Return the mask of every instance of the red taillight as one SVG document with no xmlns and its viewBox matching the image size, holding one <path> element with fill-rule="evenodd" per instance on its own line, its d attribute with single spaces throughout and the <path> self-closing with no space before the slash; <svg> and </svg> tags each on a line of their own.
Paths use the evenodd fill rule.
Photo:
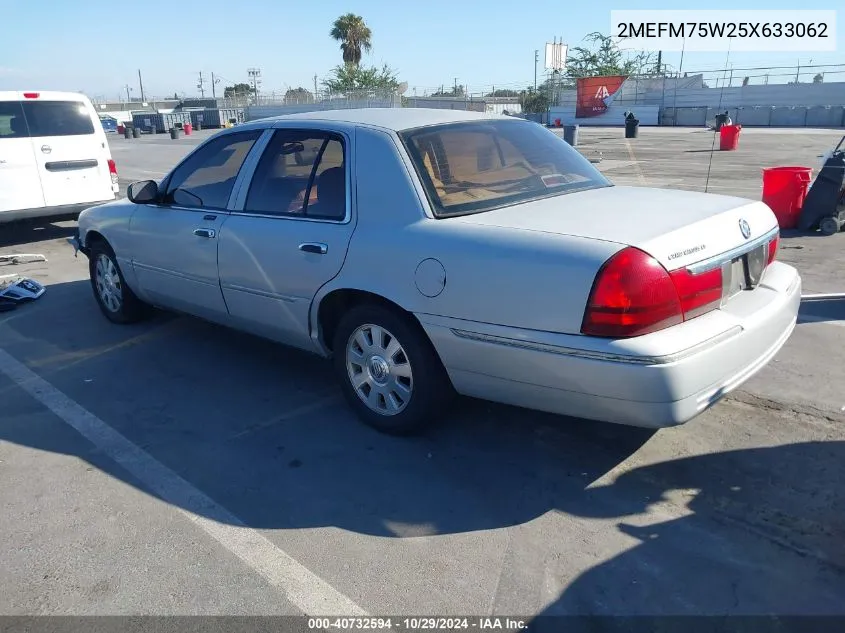
<svg viewBox="0 0 845 633">
<path fill-rule="evenodd" d="M 684 268 L 673 271 L 670 275 L 679 297 L 684 318 L 686 320 L 699 316 L 717 307 L 721 302 L 723 290 L 722 285 L 722 270 L 718 268 L 695 275 Z"/>
<path fill-rule="evenodd" d="M 40 94 L 41 93 L 33 92 L 24 92 L 23 94 L 24 98 L 29 99 L 35 99 L 39 98 Z"/>
<path fill-rule="evenodd" d="M 694 275 L 684 268 L 670 273 L 655 259 L 639 249 L 628 247 L 615 255 L 606 262 L 598 274 L 591 293 L 581 330 L 585 335 L 619 338 L 637 336 L 657 331 L 696 317 L 718 307 L 723 296 L 721 268 Z"/>
<path fill-rule="evenodd" d="M 115 161 L 109 158 L 108 162 L 108 166 L 111 178 L 113 185 L 117 185 L 119 182 Z"/>
<path fill-rule="evenodd" d="M 776 257 L 779 246 L 779 234 L 776 234 L 774 238 L 769 242 L 768 247 L 768 253 L 767 266 L 773 263 Z"/>
<path fill-rule="evenodd" d="M 616 254 L 605 263 L 597 276 L 588 303 L 581 330 L 584 335 L 619 338 L 645 334 L 683 322 L 681 304 L 677 292 L 668 272 L 653 258 L 641 250 L 629 247 Z"/>
</svg>

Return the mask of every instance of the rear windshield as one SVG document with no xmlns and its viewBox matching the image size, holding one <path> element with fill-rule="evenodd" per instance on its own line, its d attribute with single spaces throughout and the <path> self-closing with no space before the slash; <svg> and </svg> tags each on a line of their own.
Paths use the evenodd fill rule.
<svg viewBox="0 0 845 633">
<path fill-rule="evenodd" d="M 26 101 L 21 102 L 31 137 L 67 136 L 89 135 L 94 133 L 94 124 L 87 108 L 83 103 L 75 101 Z"/>
<path fill-rule="evenodd" d="M 610 182 L 582 156 L 557 135 L 536 123 L 519 120 L 492 120 L 456 123 L 408 130 L 400 134 L 426 190 L 435 214 L 442 217 L 481 212 L 508 205 L 565 194 L 574 191 L 610 186 Z"/>
</svg>

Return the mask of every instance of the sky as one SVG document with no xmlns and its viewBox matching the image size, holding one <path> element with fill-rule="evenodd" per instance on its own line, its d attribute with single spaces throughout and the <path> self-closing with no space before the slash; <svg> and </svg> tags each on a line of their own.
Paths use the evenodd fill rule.
<svg viewBox="0 0 845 633">
<path fill-rule="evenodd" d="M 514 0 L 428 0 L 424 2 L 375 0 L 182 0 L 141 0 L 129 3 L 105 3 L 100 0 L 0 0 L 3 9 L 0 24 L 0 90 L 47 89 L 82 91 L 93 97 L 115 99 L 130 87 L 132 96 L 139 96 L 138 74 L 141 70 L 146 96 L 196 95 L 199 72 L 203 73 L 207 97 L 211 92 L 211 73 L 220 78 L 217 88 L 247 80 L 247 68 L 261 68 L 261 92 L 279 92 L 300 86 L 313 90 L 315 74 L 319 84 L 341 60 L 339 45 L 328 36 L 334 18 L 349 11 L 362 16 L 373 32 L 373 51 L 363 59 L 363 65 L 389 65 L 409 87 L 406 95 L 421 94 L 458 83 L 474 94 L 495 88 L 522 88 L 534 82 L 534 50 L 540 49 L 539 75 L 542 82 L 544 44 L 560 37 L 571 48 L 580 44 L 588 32 L 609 33 L 611 9 L 676 9 L 678 3 L 662 0 L 644 3 L 627 0 L 556 1 L 536 0 L 523 4 Z M 818 0 L 809 9 L 838 9 L 837 53 L 731 53 L 684 53 L 683 71 L 725 69 L 726 62 L 736 68 L 822 64 L 843 64 L 834 80 L 845 81 L 845 11 L 840 0 Z M 795 9 L 796 3 L 777 0 L 748 0 L 744 3 L 697 0 L 701 9 Z M 664 53 L 663 59 L 673 71 L 680 66 L 680 53 Z"/>
</svg>

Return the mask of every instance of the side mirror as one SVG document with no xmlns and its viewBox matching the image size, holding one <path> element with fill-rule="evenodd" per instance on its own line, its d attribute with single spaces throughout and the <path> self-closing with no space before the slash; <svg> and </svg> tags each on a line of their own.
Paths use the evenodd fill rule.
<svg viewBox="0 0 845 633">
<path fill-rule="evenodd" d="M 149 204 L 157 201 L 159 196 L 158 184 L 152 180 L 132 182 L 127 189 L 127 196 L 130 201 L 136 204 Z"/>
</svg>

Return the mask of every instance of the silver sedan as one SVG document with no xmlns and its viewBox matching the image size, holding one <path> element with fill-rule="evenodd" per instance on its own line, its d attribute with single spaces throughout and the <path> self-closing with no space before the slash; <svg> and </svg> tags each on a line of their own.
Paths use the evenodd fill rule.
<svg viewBox="0 0 845 633">
<path fill-rule="evenodd" d="M 410 433 L 433 421 L 454 393 L 582 418 L 647 427 L 676 425 L 692 419 L 761 369 L 781 349 L 795 326 L 802 283 L 795 269 L 777 261 L 778 227 L 772 211 L 761 202 L 717 195 L 615 186 L 559 137 L 537 124 L 514 118 L 453 111 L 397 108 L 313 112 L 257 121 L 220 132 L 199 146 L 161 180 L 132 183 L 127 199 L 88 209 L 80 215 L 77 247 L 89 257 L 93 293 L 107 319 L 124 324 L 146 317 L 151 306 L 186 313 L 331 358 L 349 404 L 365 422 L 384 432 Z"/>
</svg>

